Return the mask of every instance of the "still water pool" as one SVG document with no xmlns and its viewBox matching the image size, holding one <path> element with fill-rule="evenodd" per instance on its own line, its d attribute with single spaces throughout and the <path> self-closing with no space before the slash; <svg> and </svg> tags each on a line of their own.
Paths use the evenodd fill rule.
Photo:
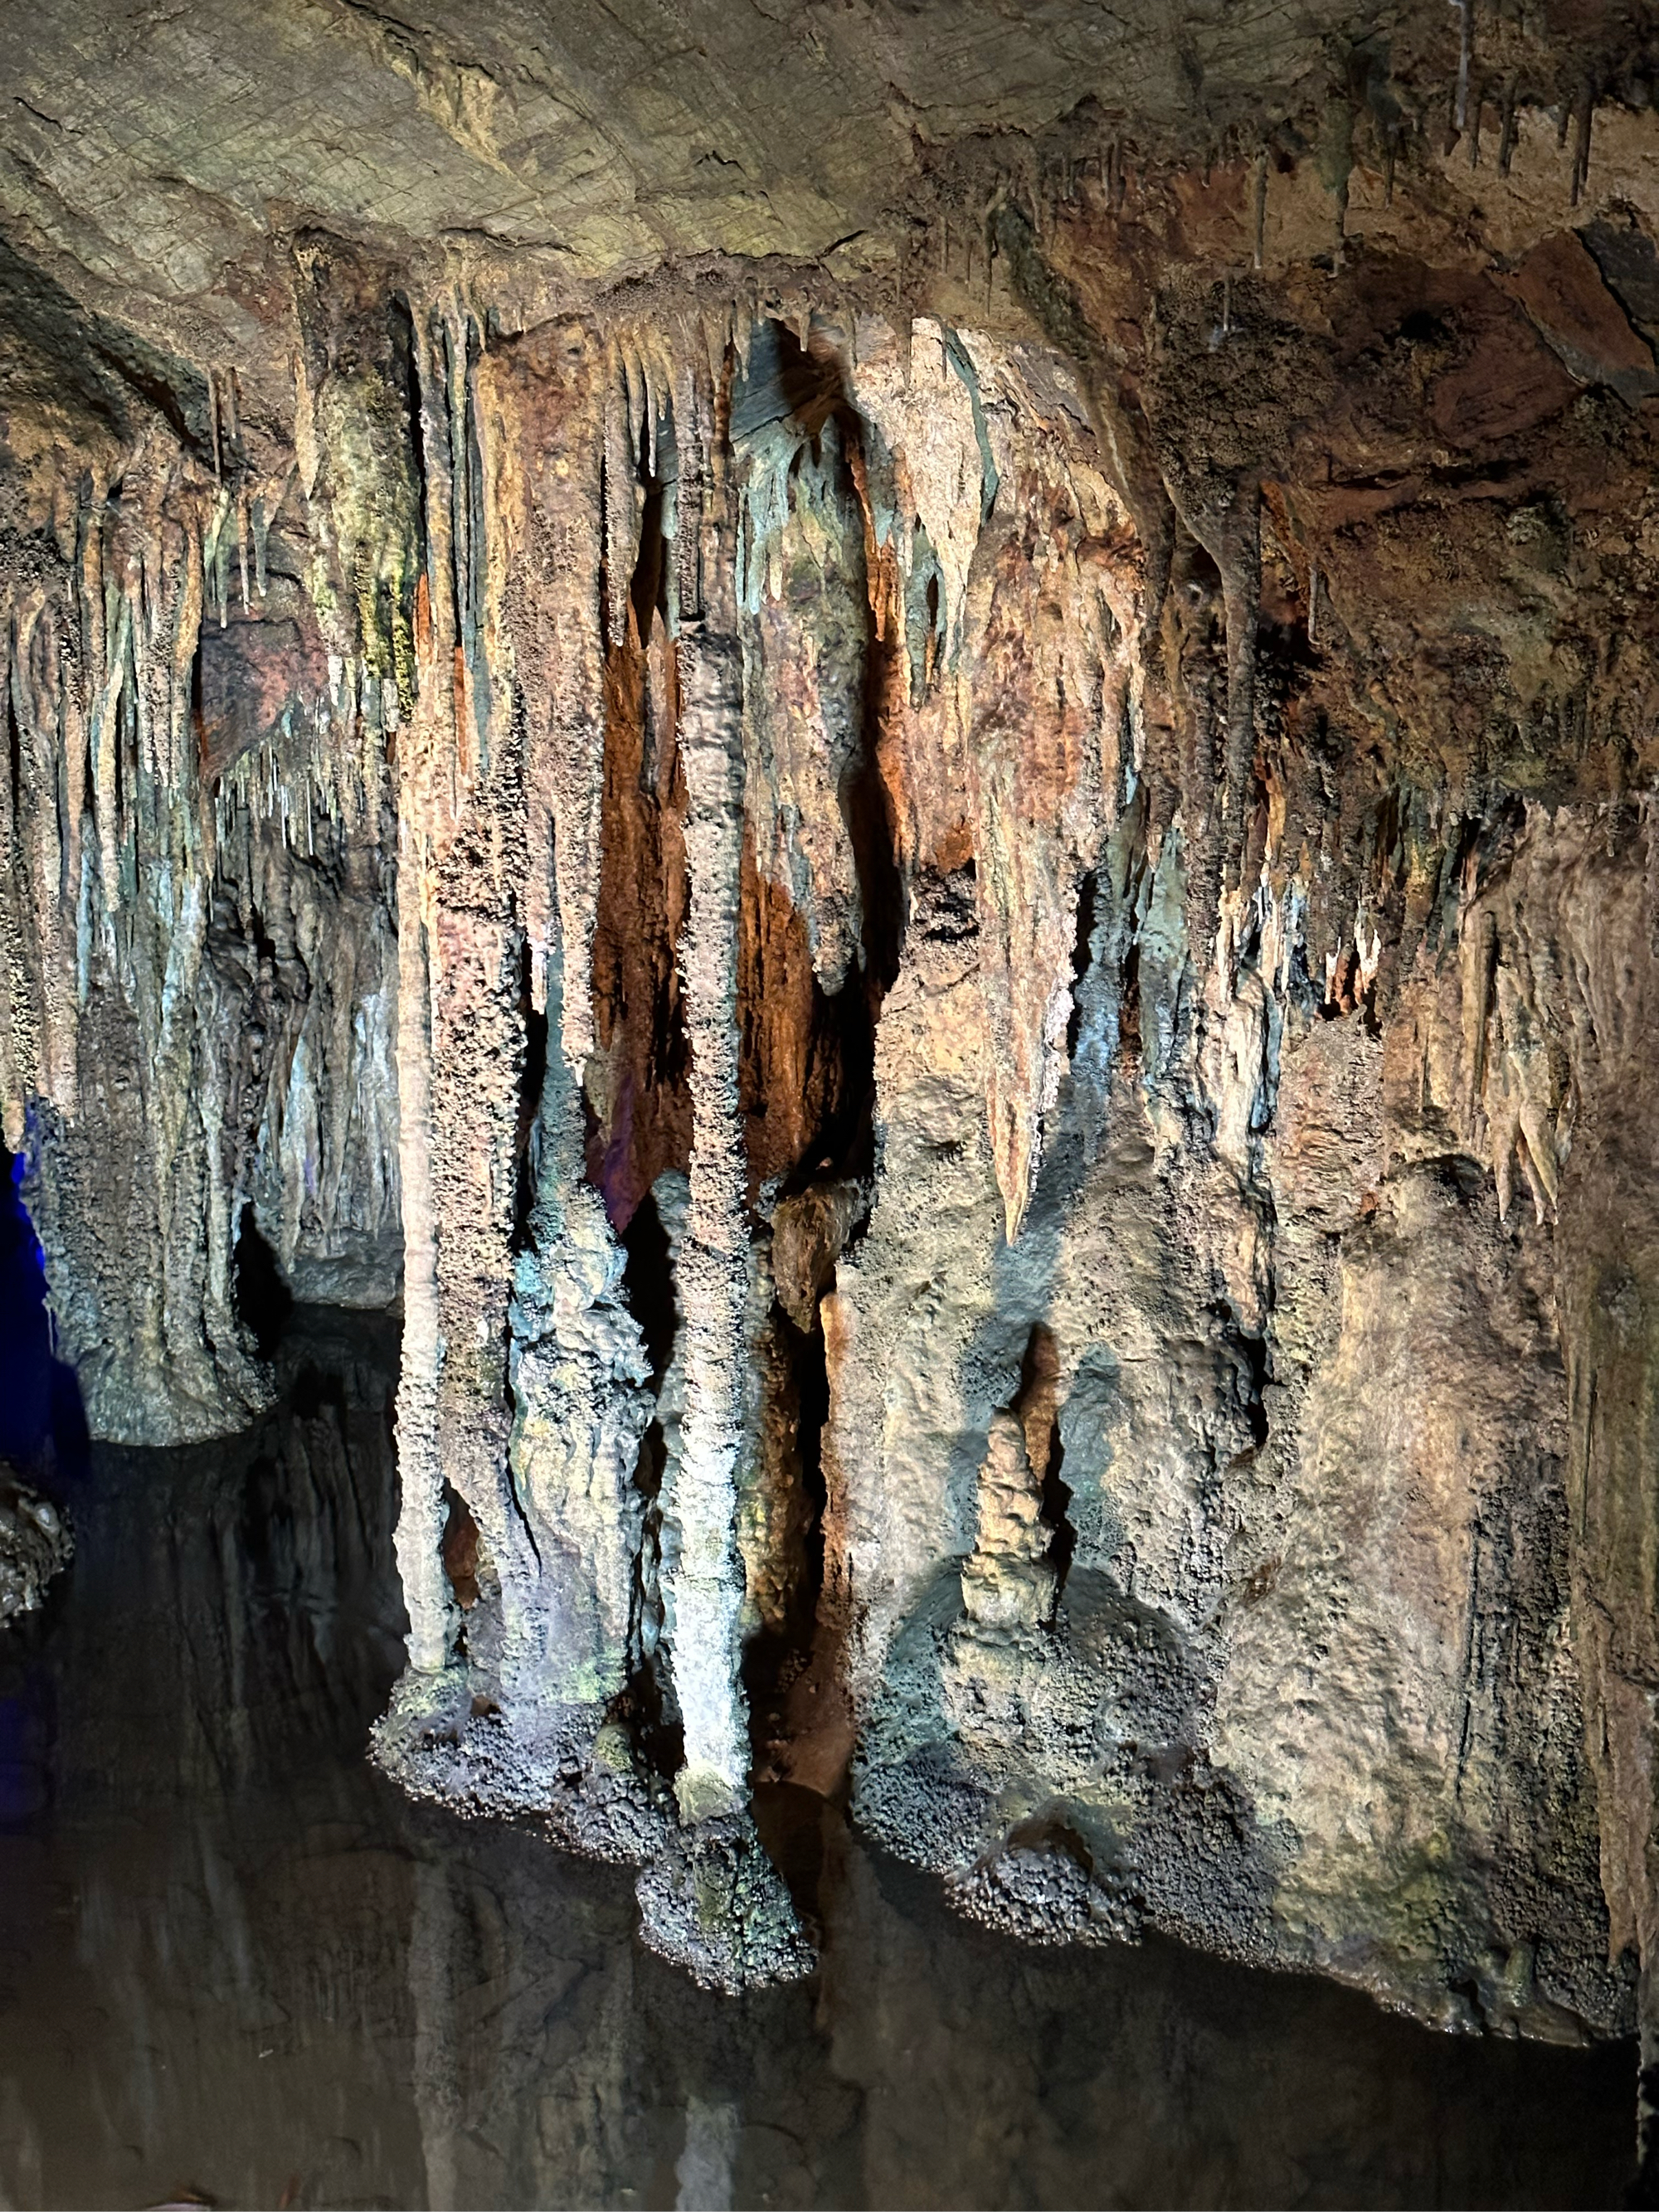
<svg viewBox="0 0 1659 2212">
<path fill-rule="evenodd" d="M 0 2206 L 143 2206 L 188 2198 L 228 2205 L 972 2206 L 1602 2204 L 1619 2201 L 1632 2153 L 1633 2050 L 1578 2052 L 1431 2034 L 1334 1985 L 1237 1969 L 1159 1942 L 1092 1954 L 1030 1951 L 954 1918 L 933 1881 L 868 1851 L 816 1800 L 784 1808 L 827 1931 L 820 1974 L 806 1984 L 734 2001 L 703 1994 L 638 1945 L 630 1876 L 558 1856 L 532 1832 L 464 1820 L 408 1802 L 366 1764 L 364 1739 L 399 1663 L 403 1614 L 392 1565 L 393 1330 L 302 1313 L 284 1345 L 285 1400 L 258 1430 L 229 1443 L 168 1452 L 98 1449 L 71 1497 L 80 1552 L 46 1613 L 0 1636 Z"/>
</svg>

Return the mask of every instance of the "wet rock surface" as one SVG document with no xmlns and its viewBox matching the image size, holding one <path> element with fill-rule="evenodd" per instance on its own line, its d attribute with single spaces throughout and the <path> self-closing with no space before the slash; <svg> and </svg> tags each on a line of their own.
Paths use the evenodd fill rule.
<svg viewBox="0 0 1659 2212">
<path fill-rule="evenodd" d="M 404 1617 L 386 1549 L 396 1498 L 386 1415 L 397 1376 L 391 1332 L 301 1312 L 278 1355 L 279 1399 L 257 1429 L 230 1444 L 161 1451 L 99 1447 L 77 1512 L 76 1567 L 0 1644 L 0 2186 L 15 2206 L 114 2205 L 195 2196 L 258 2204 L 580 2204 L 1603 2203 L 1616 2200 L 1630 2162 L 1630 2045 L 1589 2053 L 1428 2033 L 1328 1984 L 1250 1972 L 1165 1943 L 1041 1950 L 952 1915 L 930 1879 L 869 1850 L 805 1791 L 766 1820 L 823 1940 L 814 1978 L 734 1998 L 704 1990 L 640 1946 L 631 1875 L 558 1852 L 532 1823 L 467 1820 L 393 1789 L 363 1754 L 400 1660 Z"/>
<path fill-rule="evenodd" d="M 69 1564 L 73 1553 L 73 1534 L 61 1510 L 40 1492 L 19 1480 L 0 1462 L 0 1625 L 42 1606 L 48 1583 Z"/>
</svg>

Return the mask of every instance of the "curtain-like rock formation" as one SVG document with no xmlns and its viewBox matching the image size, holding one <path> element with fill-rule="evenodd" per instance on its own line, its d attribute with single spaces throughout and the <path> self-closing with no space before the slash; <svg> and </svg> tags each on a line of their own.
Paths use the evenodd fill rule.
<svg viewBox="0 0 1659 2212">
<path fill-rule="evenodd" d="M 268 1402 L 257 1279 L 304 1298 L 403 1306 L 398 1432 L 409 1659 L 376 1753 L 410 1786 L 635 1864 L 650 1940 L 725 1986 L 803 1971 L 811 1946 L 756 1825 L 756 1789 L 812 1788 L 979 1916 L 1046 1942 L 1164 1929 L 1251 1960 L 1318 1966 L 1442 2024 L 1570 2039 L 1626 2032 L 1659 1953 L 1652 1765 L 1656 1510 L 1650 1463 L 1659 873 L 1653 857 L 1659 137 L 1643 97 L 1559 108 L 1562 147 L 1523 81 L 1537 34 L 1503 17 L 1478 71 L 1462 51 L 1455 128 L 1358 45 L 1315 146 L 1285 121 L 1191 163 L 1131 159 L 1096 109 L 927 155 L 902 262 L 689 264 L 604 286 L 467 242 L 400 246 L 295 224 L 258 313 L 259 361 L 201 369 L 13 263 L 0 562 L 10 766 L 0 777 L 0 1085 L 58 1318 L 98 1434 L 152 1442 L 228 1433 Z"/>
</svg>

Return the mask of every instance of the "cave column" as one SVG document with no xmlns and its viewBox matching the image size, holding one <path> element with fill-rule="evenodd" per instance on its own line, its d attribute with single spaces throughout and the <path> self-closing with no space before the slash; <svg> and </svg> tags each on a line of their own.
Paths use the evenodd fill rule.
<svg viewBox="0 0 1659 2212">
<path fill-rule="evenodd" d="M 678 1785 L 683 1814 L 690 1819 L 737 1809 L 745 1798 L 748 1753 L 739 1668 L 743 1578 L 734 1537 L 743 1433 L 743 1372 L 749 1272 L 745 1167 L 739 1106 L 737 990 L 744 780 L 741 655 L 736 635 L 717 634 L 706 622 L 683 630 L 679 647 L 682 709 L 679 738 L 688 793 L 686 832 L 690 907 L 680 951 L 692 1061 L 693 1136 L 689 1203 L 679 1258 L 686 1401 L 672 1505 L 680 1529 L 679 1554 L 665 1582 L 675 1680 L 685 1728 L 685 1765 Z"/>
<path fill-rule="evenodd" d="M 446 1510 L 439 1407 L 442 1350 L 440 1303 L 438 1199 L 434 1181 L 434 998 L 431 844 L 453 809 L 455 787 L 457 624 L 453 586 L 451 422 L 439 349 L 415 324 L 420 399 L 418 465 L 425 489 L 426 567 L 417 583 L 414 639 L 416 668 L 416 712 L 398 734 L 397 910 L 398 940 L 398 997 L 396 1036 L 404 1261 L 404 1321 L 397 1421 L 401 1506 L 394 1544 L 410 1625 L 407 1645 L 410 1668 L 416 1675 L 438 1676 L 447 1663 L 457 1616 L 441 1558 Z"/>
<path fill-rule="evenodd" d="M 401 1375 L 397 1410 L 398 1474 L 402 1502 L 395 1536 L 396 1556 L 410 1626 L 407 1644 L 410 1666 L 417 1674 L 436 1674 L 446 1666 L 454 1613 L 441 1558 L 445 1507 L 437 1437 L 437 1382 L 440 1357 L 435 1204 L 433 1185 L 432 1055 L 429 967 L 417 862 L 406 852 L 398 869 L 398 994 L 396 1049 L 399 1112 L 398 1149 L 404 1250 Z"/>
<path fill-rule="evenodd" d="M 740 1674 L 744 1577 L 737 1535 L 744 1455 L 754 1448 L 746 1403 L 751 1352 L 753 1261 L 747 1209 L 748 1169 L 741 1109 L 738 991 L 744 793 L 743 667 L 736 609 L 732 492 L 721 437 L 726 410 L 714 403 L 732 356 L 723 333 L 714 333 L 708 385 L 699 370 L 679 380 L 675 415 L 680 470 L 677 520 L 678 747 L 684 780 L 688 904 L 677 948 L 690 1066 L 691 1146 L 685 1211 L 675 1242 L 678 1329 L 672 1383 L 679 1419 L 663 1486 L 664 1629 L 684 1733 L 684 1761 L 675 1785 L 681 1820 L 636 1881 L 646 1942 L 709 1984 L 733 1990 L 800 1975 L 813 1960 L 787 1892 L 757 1837 L 749 1809 L 748 1707 Z"/>
</svg>

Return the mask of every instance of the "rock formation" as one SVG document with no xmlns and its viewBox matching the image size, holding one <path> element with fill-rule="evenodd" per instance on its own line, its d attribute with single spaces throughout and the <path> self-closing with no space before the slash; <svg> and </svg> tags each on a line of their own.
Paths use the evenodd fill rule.
<svg viewBox="0 0 1659 2212">
<path fill-rule="evenodd" d="M 686 45 L 672 62 L 627 12 L 224 4 L 208 55 L 234 98 L 185 102 L 171 21 L 126 37 L 101 8 L 58 44 L 49 4 L 0 33 L 19 93 L 5 125 L 0 587 L 10 762 L 0 781 L 0 1087 L 57 1317 L 96 1434 L 148 1443 L 228 1433 L 269 1402 L 268 1296 L 402 1307 L 398 1437 L 409 1662 L 375 1752 L 409 1786 L 636 1864 L 649 1939 L 722 1986 L 802 1972 L 811 1948 L 755 1821 L 757 1788 L 816 1790 L 977 1915 L 1048 1943 L 1163 1929 L 1249 1960 L 1319 1966 L 1441 2025 L 1571 2039 L 1659 2028 L 1655 1746 L 1659 1123 L 1646 1075 L 1659 1038 L 1657 35 L 1638 7 L 1269 8 L 1260 22 L 1143 0 L 1108 38 L 1091 9 L 667 9 Z"/>
<path fill-rule="evenodd" d="M 0 1471 L 0 1626 L 18 1613 L 37 1609 L 43 1604 L 47 1583 L 68 1562 L 73 1550 L 73 1540 L 59 1508 L 31 1486 Z"/>
</svg>

